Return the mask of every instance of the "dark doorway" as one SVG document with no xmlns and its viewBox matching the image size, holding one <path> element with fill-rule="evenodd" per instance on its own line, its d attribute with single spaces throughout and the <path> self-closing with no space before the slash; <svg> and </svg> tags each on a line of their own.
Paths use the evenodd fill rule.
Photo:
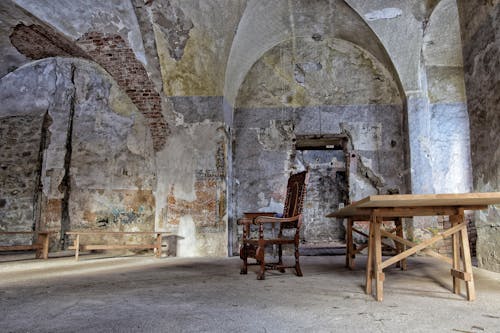
<svg viewBox="0 0 500 333">
<path fill-rule="evenodd" d="M 345 235 L 345 227 L 335 219 L 324 217 L 334 210 L 338 209 L 339 205 L 349 202 L 348 194 L 347 149 L 347 137 L 339 135 L 325 135 L 317 136 L 309 135 L 307 136 L 297 136 L 295 145 L 297 162 L 309 169 L 309 180 L 304 208 L 304 224 L 302 237 L 306 247 L 336 247 L 344 243 Z"/>
</svg>

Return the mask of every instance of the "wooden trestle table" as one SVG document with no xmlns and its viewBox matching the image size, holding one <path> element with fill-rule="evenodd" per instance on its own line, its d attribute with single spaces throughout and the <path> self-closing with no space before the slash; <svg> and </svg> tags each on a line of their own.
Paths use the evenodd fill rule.
<svg viewBox="0 0 500 333">
<path fill-rule="evenodd" d="M 383 269 L 420 251 L 449 263 L 452 267 L 453 290 L 454 294 L 460 294 L 460 280 L 465 281 L 467 292 L 467 299 L 471 301 L 476 299 L 467 229 L 467 222 L 464 216 L 464 210 L 482 210 L 487 209 L 489 205 L 500 204 L 500 192 L 489 192 L 487 193 L 438 194 L 426 194 L 414 195 L 410 194 L 394 195 L 378 195 L 370 196 L 331 213 L 326 217 L 346 218 L 350 221 L 370 221 L 368 245 L 368 254 L 366 270 L 366 283 L 365 290 L 367 294 L 372 294 L 372 279 L 375 279 L 376 291 L 376 300 L 383 301 L 383 282 L 385 278 Z M 451 227 L 431 238 L 423 241 L 418 244 L 405 239 L 400 235 L 387 232 L 381 228 L 384 220 L 410 218 L 416 216 L 449 216 Z M 397 254 L 383 261 L 382 256 L 382 237 L 390 238 L 403 246 L 402 250 Z M 440 240 L 452 236 L 452 259 L 427 248 Z"/>
</svg>

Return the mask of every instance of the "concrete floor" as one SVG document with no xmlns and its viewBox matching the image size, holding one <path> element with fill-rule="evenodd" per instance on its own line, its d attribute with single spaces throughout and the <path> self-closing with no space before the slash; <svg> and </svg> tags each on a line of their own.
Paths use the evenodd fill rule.
<svg viewBox="0 0 500 333">
<path fill-rule="evenodd" d="M 256 281 L 254 269 L 247 276 L 239 274 L 239 258 L 155 258 L 148 256 L 105 257 L 101 255 L 84 255 L 79 263 L 70 257 L 51 258 L 47 261 L 28 259 L 0 256 L 0 332 L 296 332 L 300 331 L 313 332 L 500 332 L 500 275 L 475 268 L 475 276 L 478 300 L 469 302 L 462 296 L 452 294 L 449 268 L 430 258 L 410 258 L 408 272 L 391 268 L 386 271 L 385 298 L 381 304 L 363 292 L 364 270 L 364 258 L 360 258 L 356 270 L 350 271 L 344 268 L 344 256 L 301 257 L 304 277 L 297 277 L 289 271 L 283 274 L 276 272 L 269 273 L 265 281 Z"/>
</svg>

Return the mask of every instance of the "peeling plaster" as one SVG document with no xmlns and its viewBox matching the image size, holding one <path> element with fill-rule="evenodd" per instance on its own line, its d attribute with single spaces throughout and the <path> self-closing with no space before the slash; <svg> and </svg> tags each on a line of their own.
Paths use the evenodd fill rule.
<svg viewBox="0 0 500 333">
<path fill-rule="evenodd" d="M 366 14 L 364 16 L 367 21 L 373 21 L 387 19 L 393 19 L 398 17 L 402 15 L 402 10 L 398 8 L 383 8 L 385 9 L 377 10 L 373 11 Z"/>
<path fill-rule="evenodd" d="M 171 58 L 178 61 L 184 56 L 184 49 L 190 36 L 189 34 L 194 25 L 192 21 L 188 18 L 180 7 L 173 6 L 170 1 L 166 0 L 164 6 L 158 4 L 158 9 L 153 12 L 153 16 L 154 22 L 164 34 L 168 42 L 167 45 Z"/>
<path fill-rule="evenodd" d="M 271 120 L 269 128 L 258 129 L 258 141 L 262 146 L 264 150 L 271 151 L 281 150 L 283 148 L 288 146 L 294 136 L 293 129 L 294 131 L 294 125 L 290 122 L 284 122 L 277 120 Z"/>
</svg>

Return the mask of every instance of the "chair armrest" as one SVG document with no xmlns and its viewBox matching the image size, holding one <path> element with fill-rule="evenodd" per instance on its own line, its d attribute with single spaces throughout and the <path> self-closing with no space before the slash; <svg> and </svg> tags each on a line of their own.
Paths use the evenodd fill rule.
<svg viewBox="0 0 500 333">
<path fill-rule="evenodd" d="M 277 213 L 275 212 L 244 212 L 244 218 L 246 218 L 253 219 L 260 216 L 265 216 L 272 217 L 276 216 Z"/>
<path fill-rule="evenodd" d="M 272 217 L 276 216 L 277 213 L 273 212 L 244 212 L 244 217 L 237 220 L 237 224 L 240 225 L 244 225 L 253 224 L 256 217 Z"/>
<path fill-rule="evenodd" d="M 254 219 L 252 218 L 241 218 L 237 220 L 237 224 L 240 225 L 250 225 L 254 223 Z"/>
<path fill-rule="evenodd" d="M 255 224 L 268 223 L 286 223 L 295 222 L 299 220 L 300 219 L 302 215 L 300 214 L 289 218 L 270 217 L 262 216 L 260 216 L 255 218 L 254 221 Z"/>
</svg>

